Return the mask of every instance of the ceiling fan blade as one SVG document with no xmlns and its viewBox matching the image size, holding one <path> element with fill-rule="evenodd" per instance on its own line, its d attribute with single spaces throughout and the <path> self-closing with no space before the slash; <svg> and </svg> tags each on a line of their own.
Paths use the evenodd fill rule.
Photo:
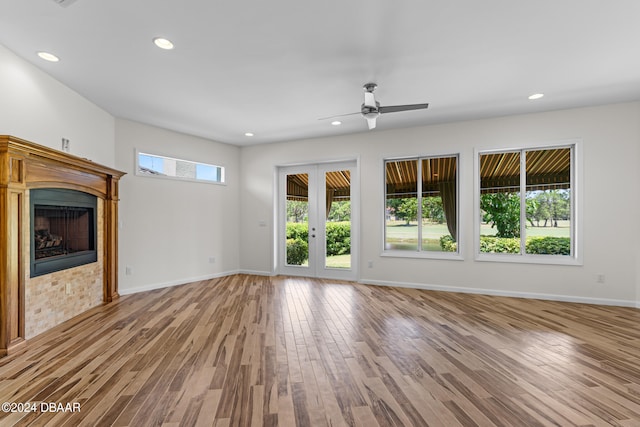
<svg viewBox="0 0 640 427">
<path fill-rule="evenodd" d="M 362 113 L 360 112 L 356 112 L 354 113 L 350 113 L 338 115 L 334 115 L 326 117 L 319 118 L 318 120 L 326 120 L 334 118 L 349 116 L 354 115 L 358 115 Z"/>
<path fill-rule="evenodd" d="M 370 107 L 377 108 L 374 94 L 371 92 L 366 92 L 364 93 L 365 97 L 364 105 L 368 107 Z"/>
<path fill-rule="evenodd" d="M 376 118 L 368 118 L 366 119 L 367 121 L 369 130 L 371 130 L 375 128 L 376 126 Z"/>
<path fill-rule="evenodd" d="M 377 109 L 381 114 L 384 113 L 397 112 L 413 110 L 424 109 L 428 108 L 428 103 L 423 104 L 400 105 L 392 106 L 382 106 Z"/>
</svg>

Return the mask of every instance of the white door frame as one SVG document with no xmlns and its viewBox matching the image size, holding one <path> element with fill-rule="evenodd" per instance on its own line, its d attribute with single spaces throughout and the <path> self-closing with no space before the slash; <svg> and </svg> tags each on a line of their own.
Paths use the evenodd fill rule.
<svg viewBox="0 0 640 427">
<path fill-rule="evenodd" d="M 359 276 L 359 203 L 360 198 L 358 164 L 356 160 L 350 161 L 328 162 L 278 167 L 277 184 L 278 193 L 276 198 L 277 204 L 276 210 L 277 224 L 275 236 L 276 242 L 276 273 L 286 275 L 341 279 L 342 280 L 358 280 Z M 351 192 L 350 196 L 351 206 L 351 265 L 350 269 L 342 268 L 325 268 L 325 228 L 326 196 L 325 173 L 334 170 L 350 170 Z M 286 264 L 286 211 L 285 207 L 286 195 L 286 175 L 305 173 L 309 175 L 309 266 L 294 266 Z"/>
</svg>

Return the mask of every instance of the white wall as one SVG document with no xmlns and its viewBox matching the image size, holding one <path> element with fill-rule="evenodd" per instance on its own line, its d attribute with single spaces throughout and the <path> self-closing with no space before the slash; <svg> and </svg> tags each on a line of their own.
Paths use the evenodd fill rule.
<svg viewBox="0 0 640 427">
<path fill-rule="evenodd" d="M 238 232 L 240 228 L 238 217 L 239 206 L 240 152 L 238 147 L 203 139 L 117 118 L 115 126 L 116 152 L 116 167 L 127 173 L 120 182 L 119 223 L 119 293 L 126 294 L 176 284 L 180 284 L 237 272 L 239 267 L 239 246 Z M 135 149 L 148 153 L 225 166 L 227 185 L 221 185 L 139 176 L 135 176 Z M 215 257 L 215 263 L 209 263 L 209 257 Z M 132 274 L 125 274 L 128 266 Z"/>
<path fill-rule="evenodd" d="M 241 270 L 268 273 L 273 271 L 273 251 L 274 171 L 276 166 L 359 156 L 361 191 L 361 241 L 360 274 L 362 282 L 448 289 L 628 305 L 638 300 L 639 288 L 636 267 L 640 245 L 638 239 L 640 229 L 637 218 L 640 205 L 637 187 L 640 182 L 637 165 L 640 158 L 640 103 L 614 105 L 389 131 L 376 131 L 355 135 L 246 147 L 242 149 L 243 178 L 241 192 Z M 538 265 L 474 261 L 473 234 L 473 173 L 474 149 L 525 147 L 532 144 L 551 143 L 580 138 L 584 161 L 583 206 L 583 266 Z M 460 242 L 464 261 L 453 261 L 381 257 L 383 222 L 383 159 L 387 157 L 460 153 Z M 604 274 L 606 282 L 601 284 L 596 281 L 598 274 Z M 258 227 L 261 220 L 266 220 L 271 227 Z M 369 260 L 373 261 L 373 268 L 366 268 Z"/>
<path fill-rule="evenodd" d="M 0 134 L 9 134 L 59 150 L 61 137 L 71 140 L 71 153 L 129 173 L 121 180 L 119 286 L 124 293 L 241 271 L 271 274 L 273 270 L 274 170 L 279 165 L 351 158 L 361 159 L 361 282 L 383 283 L 545 297 L 609 303 L 630 304 L 640 300 L 640 247 L 638 233 L 640 141 L 640 102 L 391 131 L 375 131 L 355 135 L 239 148 L 114 118 L 72 90 L 0 45 Z M 516 147 L 571 138 L 581 139 L 584 157 L 584 265 L 579 267 L 475 262 L 473 251 L 473 149 Z M 386 157 L 443 154 L 460 152 L 461 182 L 461 245 L 465 261 L 446 261 L 381 257 L 383 177 L 382 159 Z M 226 165 L 228 185 L 221 186 L 138 177 L 133 174 L 135 148 L 172 156 Z M 596 276 L 604 273 L 606 284 L 596 284 Z M 132 267 L 132 275 L 125 275 L 126 266 Z M 369 260 L 373 261 L 373 268 L 366 268 Z M 260 227 L 264 220 L 270 226 Z"/>
<path fill-rule="evenodd" d="M 55 149 L 61 149 L 61 141 L 63 137 L 70 140 L 70 153 L 110 167 L 114 167 L 114 118 L 109 114 L 31 64 L 19 58 L 0 44 L 0 134 L 11 135 Z M 46 66 L 54 67 L 58 64 L 47 64 Z"/>
</svg>

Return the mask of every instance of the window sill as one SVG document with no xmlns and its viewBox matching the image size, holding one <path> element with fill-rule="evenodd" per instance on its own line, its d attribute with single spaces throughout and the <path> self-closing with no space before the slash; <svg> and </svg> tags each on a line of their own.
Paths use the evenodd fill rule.
<svg viewBox="0 0 640 427">
<path fill-rule="evenodd" d="M 570 256 L 544 255 L 537 255 L 501 254 L 483 253 L 481 254 L 477 254 L 475 260 L 481 262 L 493 262 L 512 263 L 535 264 L 555 265 L 578 266 L 582 266 L 583 264 L 582 259 Z"/>
<path fill-rule="evenodd" d="M 463 256 L 459 253 L 443 252 L 428 252 L 406 251 L 392 250 L 382 251 L 381 255 L 382 257 L 401 258 L 427 259 L 442 260 L 449 260 L 460 261 L 464 260 Z"/>
</svg>

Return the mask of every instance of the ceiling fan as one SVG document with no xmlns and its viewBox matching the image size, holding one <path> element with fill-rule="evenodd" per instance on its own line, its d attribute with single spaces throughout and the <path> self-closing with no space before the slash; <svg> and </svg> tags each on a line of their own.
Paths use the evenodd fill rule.
<svg viewBox="0 0 640 427">
<path fill-rule="evenodd" d="M 381 106 L 379 102 L 375 100 L 374 92 L 377 87 L 377 83 L 367 83 L 363 86 L 364 92 L 364 102 L 359 113 L 351 113 L 342 115 L 326 117 L 319 120 L 322 120 L 356 114 L 361 114 L 366 119 L 370 130 L 376 128 L 376 120 L 379 115 L 387 113 L 423 109 L 428 108 L 429 103 L 388 106 Z"/>
</svg>

